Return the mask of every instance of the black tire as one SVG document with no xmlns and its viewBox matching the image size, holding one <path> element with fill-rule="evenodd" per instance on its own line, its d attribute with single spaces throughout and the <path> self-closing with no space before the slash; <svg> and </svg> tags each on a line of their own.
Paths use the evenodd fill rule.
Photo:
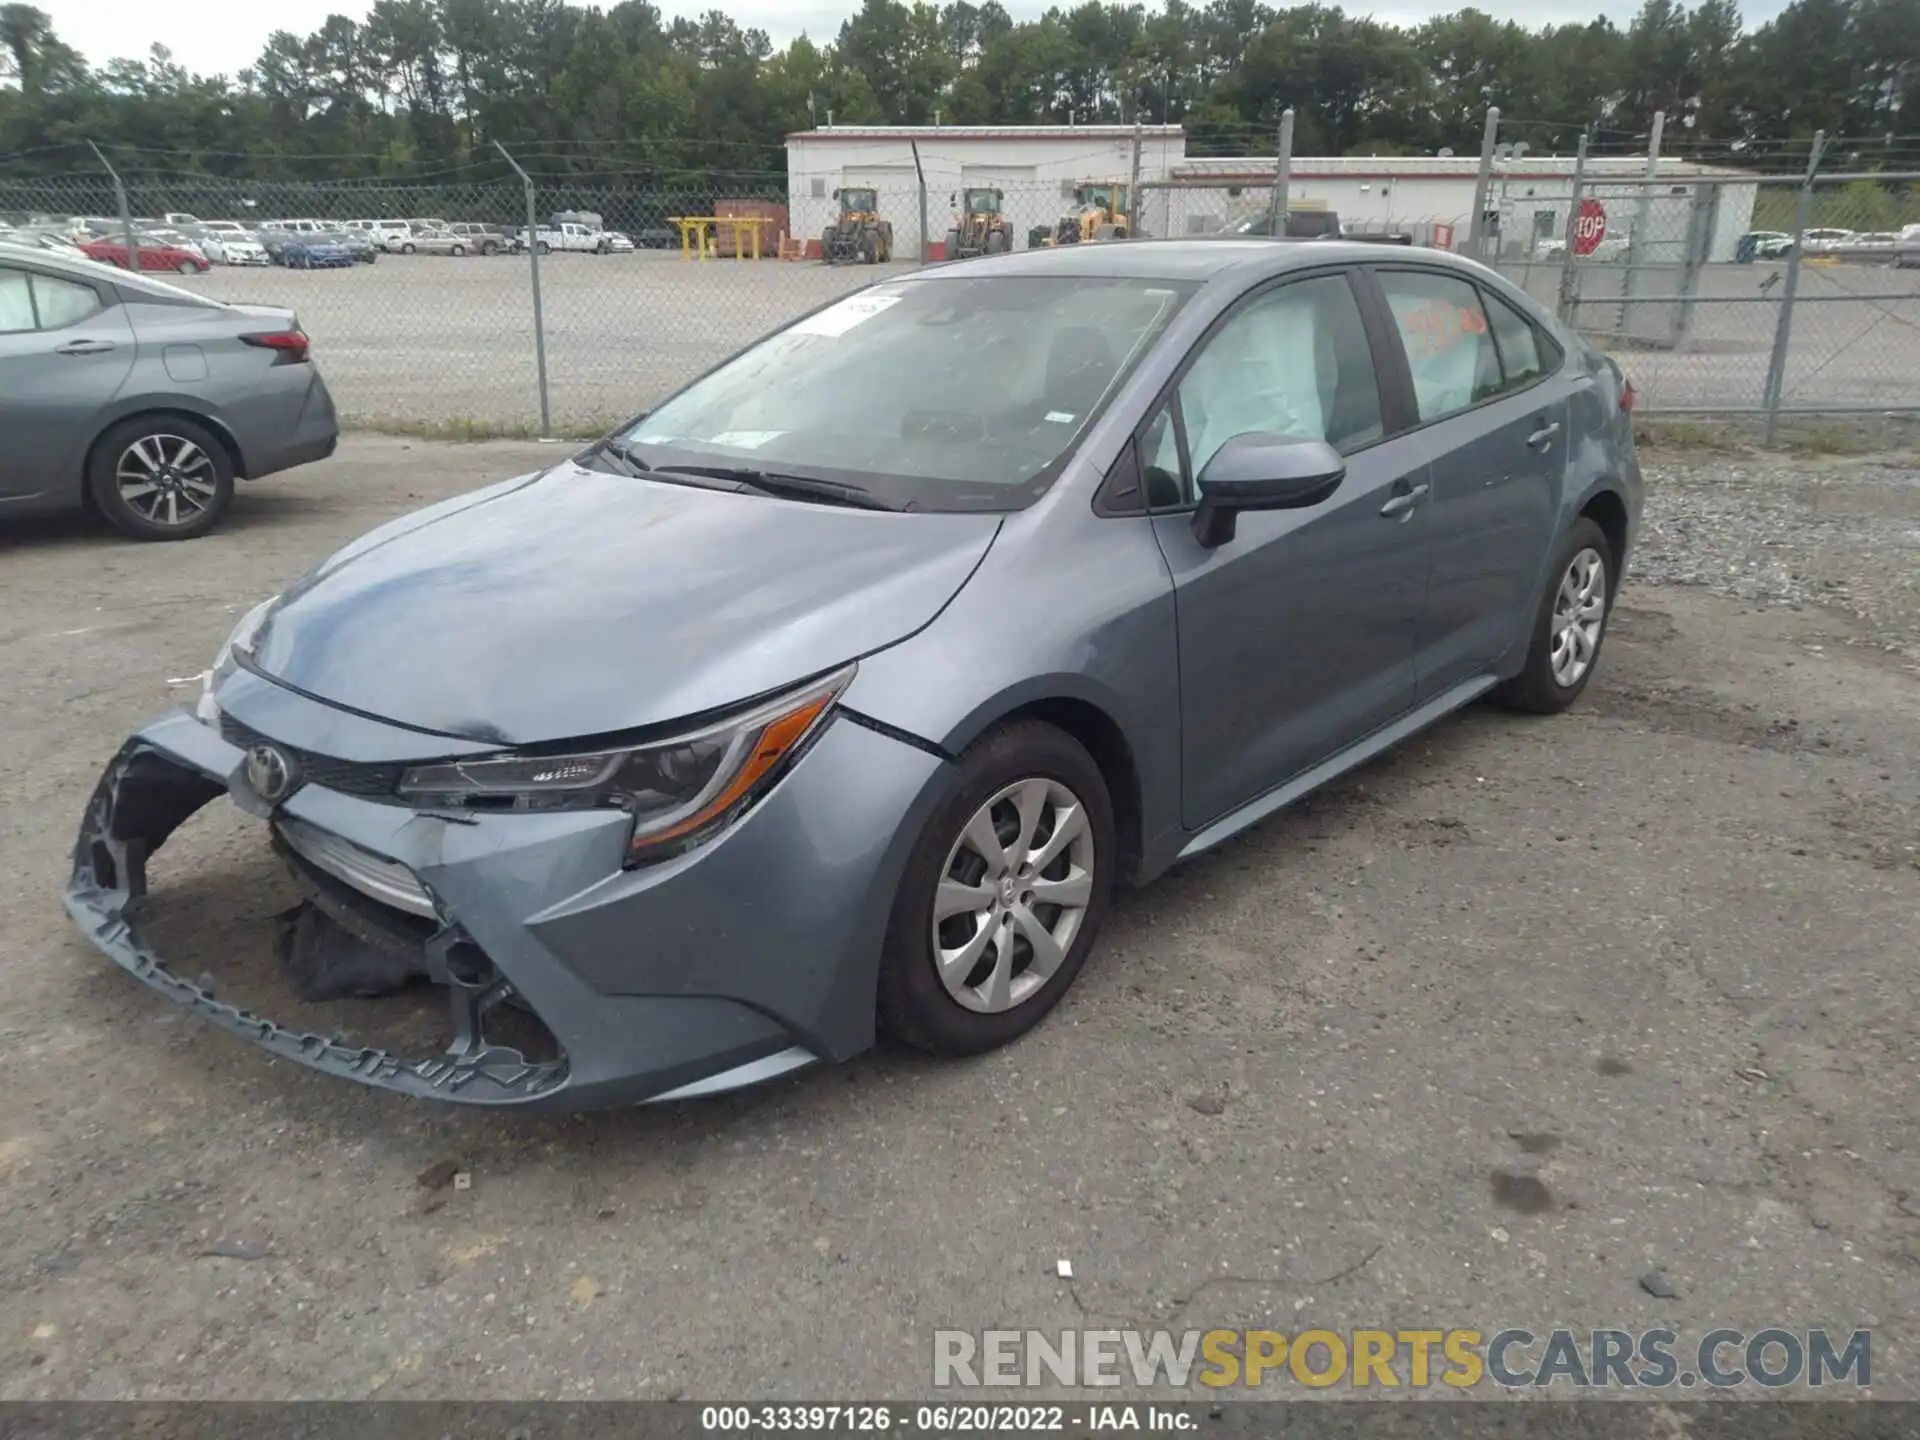
<svg viewBox="0 0 1920 1440">
<path fill-rule="evenodd" d="M 485 257 L 490 257 L 497 254 L 499 248 L 497 244 L 490 241 L 481 243 L 481 254 Z"/>
<path fill-rule="evenodd" d="M 997 229 L 992 231 L 987 235 L 985 245 L 986 253 L 992 254 L 1003 253 L 1011 249 L 1011 237 L 1008 231 Z"/>
<path fill-rule="evenodd" d="M 552 252 L 552 248 L 549 242 L 541 241 L 538 245 L 538 250 L 540 255 L 544 256 L 548 255 Z"/>
<path fill-rule="evenodd" d="M 880 264 L 880 241 L 878 235 L 869 235 L 863 240 L 861 252 L 863 263 L 870 264 Z"/>
<path fill-rule="evenodd" d="M 960 230 L 955 229 L 948 232 L 946 237 L 944 251 L 944 258 L 951 261 L 961 258 L 961 249 L 962 243 Z"/>
<path fill-rule="evenodd" d="M 234 493 L 234 476 L 225 446 L 206 427 L 180 416 L 134 416 L 107 429 L 96 443 L 90 455 L 87 478 L 88 490 L 100 514 L 119 531 L 133 539 L 169 541 L 194 538 L 211 530 L 227 511 Z M 123 492 L 116 478 L 123 459 L 136 444 L 145 443 L 149 450 L 168 440 L 188 441 L 206 458 L 206 470 L 211 472 L 213 493 L 199 502 L 204 508 L 175 524 L 143 515 Z"/>
<path fill-rule="evenodd" d="M 455 244 L 450 249 L 450 254 L 455 257 L 463 257 L 466 253 L 465 245 Z"/>
<path fill-rule="evenodd" d="M 958 760 L 958 779 L 946 800 L 936 809 L 909 855 L 889 921 L 878 984 L 877 1017 L 882 1032 L 901 1044 L 939 1056 L 974 1055 L 1010 1043 L 1039 1023 L 1072 984 L 1093 947 L 1109 903 L 1118 856 L 1111 802 L 1102 773 L 1084 747 L 1064 732 L 1043 722 L 1022 720 L 978 739 Z M 1067 787 L 1084 807 L 1093 847 L 1092 888 L 1084 915 L 1058 968 L 1037 990 L 1011 1008 L 991 1013 L 968 1010 L 949 994 L 938 973 L 931 932 L 933 903 L 949 854 L 972 815 L 1003 789 L 1023 779 L 1049 779 Z"/>
<path fill-rule="evenodd" d="M 1494 689 L 1493 700 L 1509 708 L 1539 714 L 1556 714 L 1569 708 L 1584 690 L 1598 667 L 1619 579 L 1617 563 L 1605 534 L 1593 520 L 1583 517 L 1577 520 L 1556 548 L 1544 591 L 1532 622 L 1528 652 L 1521 672 Z M 1563 580 L 1577 556 L 1588 550 L 1596 551 L 1605 567 L 1605 607 L 1590 661 L 1570 685 L 1562 685 L 1554 674 L 1552 661 L 1556 608 Z"/>
<path fill-rule="evenodd" d="M 416 246 L 410 241 L 402 244 L 401 249 L 401 254 L 410 255 L 416 253 Z"/>
<path fill-rule="evenodd" d="M 177 265 L 177 273 L 187 275 L 199 273 L 203 267 L 190 260 L 184 260 Z"/>
</svg>

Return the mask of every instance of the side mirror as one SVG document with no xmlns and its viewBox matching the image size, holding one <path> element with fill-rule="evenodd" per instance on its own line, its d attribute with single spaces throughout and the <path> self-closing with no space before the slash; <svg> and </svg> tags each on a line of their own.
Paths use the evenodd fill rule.
<svg viewBox="0 0 1920 1440">
<path fill-rule="evenodd" d="M 1345 476 L 1344 459 L 1325 441 L 1305 440 L 1263 432 L 1246 432 L 1232 437 L 1211 457 L 1198 479 L 1201 497 L 1191 523 L 1197 542 L 1211 549 L 1233 540 L 1236 532 L 1235 518 L 1239 511 L 1305 508 L 1318 504 L 1335 493 Z"/>
</svg>

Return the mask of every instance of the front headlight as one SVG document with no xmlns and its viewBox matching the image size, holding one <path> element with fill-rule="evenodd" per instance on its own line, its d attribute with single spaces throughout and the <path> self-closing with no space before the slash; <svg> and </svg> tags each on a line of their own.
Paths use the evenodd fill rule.
<svg viewBox="0 0 1920 1440">
<path fill-rule="evenodd" d="M 217 726 L 219 722 L 219 709 L 213 698 L 213 689 L 222 676 L 232 667 L 236 653 L 243 654 L 248 652 L 261 626 L 279 597 L 275 595 L 260 603 L 244 615 L 217 652 L 211 666 L 203 672 L 201 693 L 194 709 L 194 715 L 204 723 Z"/>
<path fill-rule="evenodd" d="M 645 745 L 567 754 L 501 756 L 414 766 L 402 774 L 397 793 L 414 806 L 509 812 L 620 808 L 635 819 L 626 862 L 628 866 L 681 853 L 720 831 L 770 789 L 816 735 L 855 672 L 852 666 L 715 725 Z"/>
</svg>

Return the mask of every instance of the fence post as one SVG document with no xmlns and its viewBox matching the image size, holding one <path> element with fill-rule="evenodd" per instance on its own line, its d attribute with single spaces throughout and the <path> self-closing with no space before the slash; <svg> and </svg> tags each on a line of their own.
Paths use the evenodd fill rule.
<svg viewBox="0 0 1920 1440">
<path fill-rule="evenodd" d="M 1813 138 L 1808 165 L 1797 197 L 1793 237 L 1767 376 L 1764 403 L 1765 416 L 1764 443 L 1771 445 L 1774 441 L 1782 395 L 1792 319 L 1801 271 L 1805 232 L 1809 216 L 1814 179 L 1826 145 L 1826 132 L 1821 130 Z"/>
<path fill-rule="evenodd" d="M 1483 140 L 1474 193 L 1473 212 L 1470 218 L 1467 253 L 1478 259 L 1485 260 L 1484 245 L 1486 234 L 1485 216 L 1491 196 L 1491 183 L 1499 126 L 1499 107 L 1490 107 L 1487 112 L 1483 134 Z"/>
<path fill-rule="evenodd" d="M 1286 223 L 1290 210 L 1290 178 L 1295 118 L 1295 111 L 1291 106 L 1281 112 L 1276 155 L 1276 168 L 1269 215 L 1269 234 L 1276 236 L 1284 236 Z"/>
<path fill-rule="evenodd" d="M 1626 268 L 1622 277 L 1622 298 L 1619 329 L 1623 335 L 1633 334 L 1633 304 L 1640 268 L 1646 259 L 1647 232 L 1651 227 L 1653 194 L 1658 180 L 1659 161 L 1664 129 L 1664 111 L 1655 111 L 1652 117 L 1643 183 L 1637 203 L 1625 260 Z"/>
<path fill-rule="evenodd" d="M 530 267 L 541 433 L 543 439 L 551 436 L 549 383 L 544 332 L 544 321 L 540 282 L 538 229 L 535 187 L 531 178 L 496 138 L 494 146 L 522 181 L 525 195 L 527 220 L 526 236 Z"/>
<path fill-rule="evenodd" d="M 1138 99 L 1136 94 L 1129 178 L 1127 194 L 1131 237 L 1138 237 L 1143 233 L 1141 209 L 1140 178 L 1142 160 L 1143 124 L 1139 114 Z"/>
<path fill-rule="evenodd" d="M 138 274 L 141 268 L 131 220 L 129 199 L 124 185 L 118 173 L 93 141 L 87 140 L 89 148 L 112 179 L 127 258 L 127 269 Z"/>
<path fill-rule="evenodd" d="M 1572 180 L 1556 311 L 1557 316 L 1563 323 L 1575 328 L 1572 313 L 1575 307 L 1575 249 L 1579 233 L 1579 223 L 1588 150 L 1588 136 L 1583 131 L 1578 142 Z"/>
<path fill-rule="evenodd" d="M 928 198 L 926 180 L 916 139 L 909 141 L 917 177 L 919 230 L 919 247 L 918 254 L 919 264 L 927 264 L 929 257 L 928 218 Z"/>
</svg>

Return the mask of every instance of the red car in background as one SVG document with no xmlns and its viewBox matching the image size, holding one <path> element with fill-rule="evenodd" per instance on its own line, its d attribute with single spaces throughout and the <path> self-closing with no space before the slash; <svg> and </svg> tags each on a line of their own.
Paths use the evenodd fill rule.
<svg viewBox="0 0 1920 1440">
<path fill-rule="evenodd" d="M 209 263 L 187 251 L 160 244 L 139 243 L 136 247 L 139 269 L 143 271 L 171 271 L 183 274 L 202 273 L 210 268 Z M 77 249 L 91 259 L 125 269 L 133 268 L 128 264 L 128 250 L 124 241 L 103 239 L 79 242 Z"/>
</svg>

